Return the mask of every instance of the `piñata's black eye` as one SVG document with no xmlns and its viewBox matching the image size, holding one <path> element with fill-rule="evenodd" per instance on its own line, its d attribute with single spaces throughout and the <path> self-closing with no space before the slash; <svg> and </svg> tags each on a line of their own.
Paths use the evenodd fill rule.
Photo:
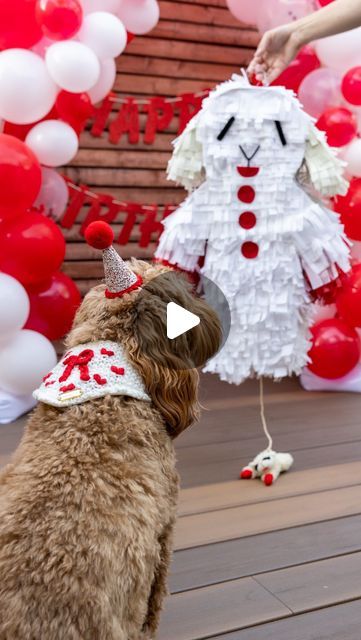
<svg viewBox="0 0 361 640">
<path fill-rule="evenodd" d="M 221 141 L 225 136 L 231 127 L 235 120 L 235 117 L 232 116 L 228 121 L 221 131 L 217 137 L 217 140 Z"/>
<path fill-rule="evenodd" d="M 280 140 L 283 146 L 285 146 L 287 145 L 287 141 L 282 128 L 280 121 L 275 121 L 275 123 Z"/>
</svg>

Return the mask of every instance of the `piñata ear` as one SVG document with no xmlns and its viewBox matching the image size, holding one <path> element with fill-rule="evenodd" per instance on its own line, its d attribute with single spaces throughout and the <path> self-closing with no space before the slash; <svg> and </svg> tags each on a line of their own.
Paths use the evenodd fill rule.
<svg viewBox="0 0 361 640">
<path fill-rule="evenodd" d="M 186 190 L 190 192 L 201 184 L 204 179 L 202 145 L 197 138 L 197 128 L 199 121 L 201 112 L 194 116 L 184 131 L 174 142 L 174 150 L 171 158 L 168 164 L 167 175 L 168 179 L 182 185 Z"/>
<path fill-rule="evenodd" d="M 337 157 L 337 151 L 327 144 L 325 133 L 310 123 L 309 130 L 306 142 L 305 161 L 311 182 L 318 193 L 324 196 L 344 195 L 348 189 L 348 182 L 344 177 L 344 169 L 347 164 Z"/>
</svg>

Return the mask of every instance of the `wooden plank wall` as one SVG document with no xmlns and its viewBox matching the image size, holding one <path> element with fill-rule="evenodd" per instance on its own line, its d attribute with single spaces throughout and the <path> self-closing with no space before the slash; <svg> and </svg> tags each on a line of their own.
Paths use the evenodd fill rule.
<svg viewBox="0 0 361 640">
<path fill-rule="evenodd" d="M 156 29 L 146 36 L 135 38 L 127 48 L 127 52 L 119 58 L 115 91 L 118 95 L 145 98 L 149 96 L 174 96 L 187 92 L 198 92 L 228 78 L 235 71 L 247 64 L 258 41 L 258 34 L 251 26 L 242 25 L 234 19 L 226 7 L 225 0 L 160 0 L 161 20 Z M 171 142 L 177 130 L 178 122 L 175 118 L 167 132 L 157 134 L 154 145 L 145 145 L 142 140 L 138 145 L 131 145 L 124 136 L 117 146 L 108 141 L 106 131 L 101 138 L 92 137 L 88 130 L 82 134 L 80 150 L 72 165 L 66 168 L 65 172 L 74 182 L 86 184 L 94 191 L 108 193 L 122 201 L 137 201 L 145 204 L 180 203 L 185 193 L 166 180 L 165 171 L 171 148 Z M 76 280 L 83 294 L 102 276 L 102 268 L 98 252 L 86 246 L 79 233 L 79 224 L 70 230 L 64 230 L 67 241 L 67 252 L 64 271 Z M 136 228 L 130 245 L 117 248 L 124 258 L 133 255 L 144 258 L 151 257 L 155 244 L 146 249 L 140 249 L 136 242 L 139 233 Z M 83 220 L 87 211 L 82 211 L 78 221 Z M 145 115 L 140 120 L 144 131 Z M 120 218 L 116 230 L 121 229 Z"/>
</svg>

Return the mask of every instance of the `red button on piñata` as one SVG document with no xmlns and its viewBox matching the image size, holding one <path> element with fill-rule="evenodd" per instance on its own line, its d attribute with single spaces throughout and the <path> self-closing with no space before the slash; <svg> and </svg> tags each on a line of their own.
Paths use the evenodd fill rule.
<svg viewBox="0 0 361 640">
<path fill-rule="evenodd" d="M 256 216 L 253 212 L 249 211 L 247 211 L 242 213 L 239 217 L 239 223 L 242 228 L 247 229 L 252 229 L 256 224 L 256 220 L 257 222 Z"/>
<path fill-rule="evenodd" d="M 241 251 L 244 257 L 248 259 L 253 259 L 257 257 L 259 252 L 259 248 L 257 244 L 251 241 L 246 241 L 248 242 L 243 243 L 241 247 Z"/>
<path fill-rule="evenodd" d="M 253 201 L 255 197 L 255 191 L 252 187 L 248 185 L 243 185 L 238 191 L 238 199 L 243 202 L 248 203 L 254 202 Z"/>
</svg>

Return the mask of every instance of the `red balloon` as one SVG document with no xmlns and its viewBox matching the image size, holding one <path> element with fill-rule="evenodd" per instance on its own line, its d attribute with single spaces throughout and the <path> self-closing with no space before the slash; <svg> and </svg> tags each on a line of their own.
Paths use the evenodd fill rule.
<svg viewBox="0 0 361 640">
<path fill-rule="evenodd" d="M 59 94 L 56 101 L 56 108 L 60 118 L 64 121 L 71 125 L 78 134 L 83 130 L 86 122 L 94 113 L 94 108 L 87 93 L 74 94 L 63 90 Z"/>
<path fill-rule="evenodd" d="M 281 85 L 296 92 L 297 92 L 302 81 L 310 72 L 320 67 L 320 61 L 311 46 L 304 46 L 297 56 L 281 74 L 270 84 L 278 86 Z"/>
<path fill-rule="evenodd" d="M 345 75 L 342 82 L 342 91 L 343 95 L 348 102 L 355 105 L 360 106 L 361 104 L 361 66 L 356 66 L 348 71 Z"/>
<path fill-rule="evenodd" d="M 323 378 L 334 379 L 342 377 L 352 370 L 357 364 L 360 357 L 360 343 L 358 335 L 355 329 L 350 327 L 342 320 L 335 318 L 324 320 L 316 324 L 311 330 L 313 338 L 313 344 L 309 353 L 311 361 L 308 367 L 315 374 Z"/>
<path fill-rule="evenodd" d="M 29 48 L 36 44 L 42 37 L 42 32 L 36 19 L 36 0 L 0 0 L 0 49 L 15 48 Z"/>
<path fill-rule="evenodd" d="M 336 302 L 338 313 L 343 320 L 352 327 L 361 327 L 361 264 L 359 264 L 354 266 L 350 272 L 343 277 L 343 286 L 337 295 Z"/>
<path fill-rule="evenodd" d="M 40 190 L 42 177 L 40 165 L 34 153 L 23 142 L 12 136 L 4 134 L 0 134 L 0 220 L 10 219 L 22 213 L 34 203 Z"/>
<path fill-rule="evenodd" d="M 81 300 L 81 295 L 74 281 L 66 275 L 58 271 L 52 276 L 50 285 L 39 291 L 32 288 L 27 289 L 30 301 L 30 314 L 27 322 L 24 328 L 33 330 L 43 334 L 50 340 L 57 340 L 63 337 L 71 328 L 76 311 L 80 304 Z"/>
<path fill-rule="evenodd" d="M 323 7 L 329 4 L 335 0 L 318 0 L 320 6 Z"/>
<path fill-rule="evenodd" d="M 78 0 L 38 0 L 36 14 L 38 22 L 42 29 L 44 35 L 53 40 L 59 40 L 68 39 L 75 35 L 79 29 L 82 23 L 83 13 L 81 5 Z"/>
<path fill-rule="evenodd" d="M 35 212 L 30 212 L 23 215 L 11 223 L 4 223 L 1 228 L 0 241 L 0 270 L 11 275 L 25 285 L 43 282 L 51 277 L 54 272 L 58 270 L 64 259 L 65 253 L 65 242 L 62 234 L 55 222 L 39 213 Z"/>
<path fill-rule="evenodd" d="M 344 224 L 346 234 L 350 239 L 360 241 L 361 239 L 361 178 L 353 178 L 350 183 L 349 190 L 345 196 L 338 196 L 334 198 L 334 209 L 340 214 L 342 223 Z"/>
<path fill-rule="evenodd" d="M 132 33 L 128 31 L 127 31 L 127 45 L 131 43 L 136 36 L 134 36 L 136 35 Z"/>
<path fill-rule="evenodd" d="M 348 144 L 355 136 L 357 132 L 357 121 L 355 115 L 348 109 L 341 107 L 328 108 L 322 115 L 321 115 L 316 124 L 318 128 L 326 132 L 328 142 L 331 146 L 338 147 Z"/>
<path fill-rule="evenodd" d="M 51 119 L 58 119 L 58 114 L 55 105 L 51 110 L 45 117 L 38 121 L 30 124 L 16 124 L 5 121 L 3 132 L 9 135 L 14 136 L 19 139 L 25 141 L 26 136 L 33 127 L 40 122 Z"/>
</svg>

